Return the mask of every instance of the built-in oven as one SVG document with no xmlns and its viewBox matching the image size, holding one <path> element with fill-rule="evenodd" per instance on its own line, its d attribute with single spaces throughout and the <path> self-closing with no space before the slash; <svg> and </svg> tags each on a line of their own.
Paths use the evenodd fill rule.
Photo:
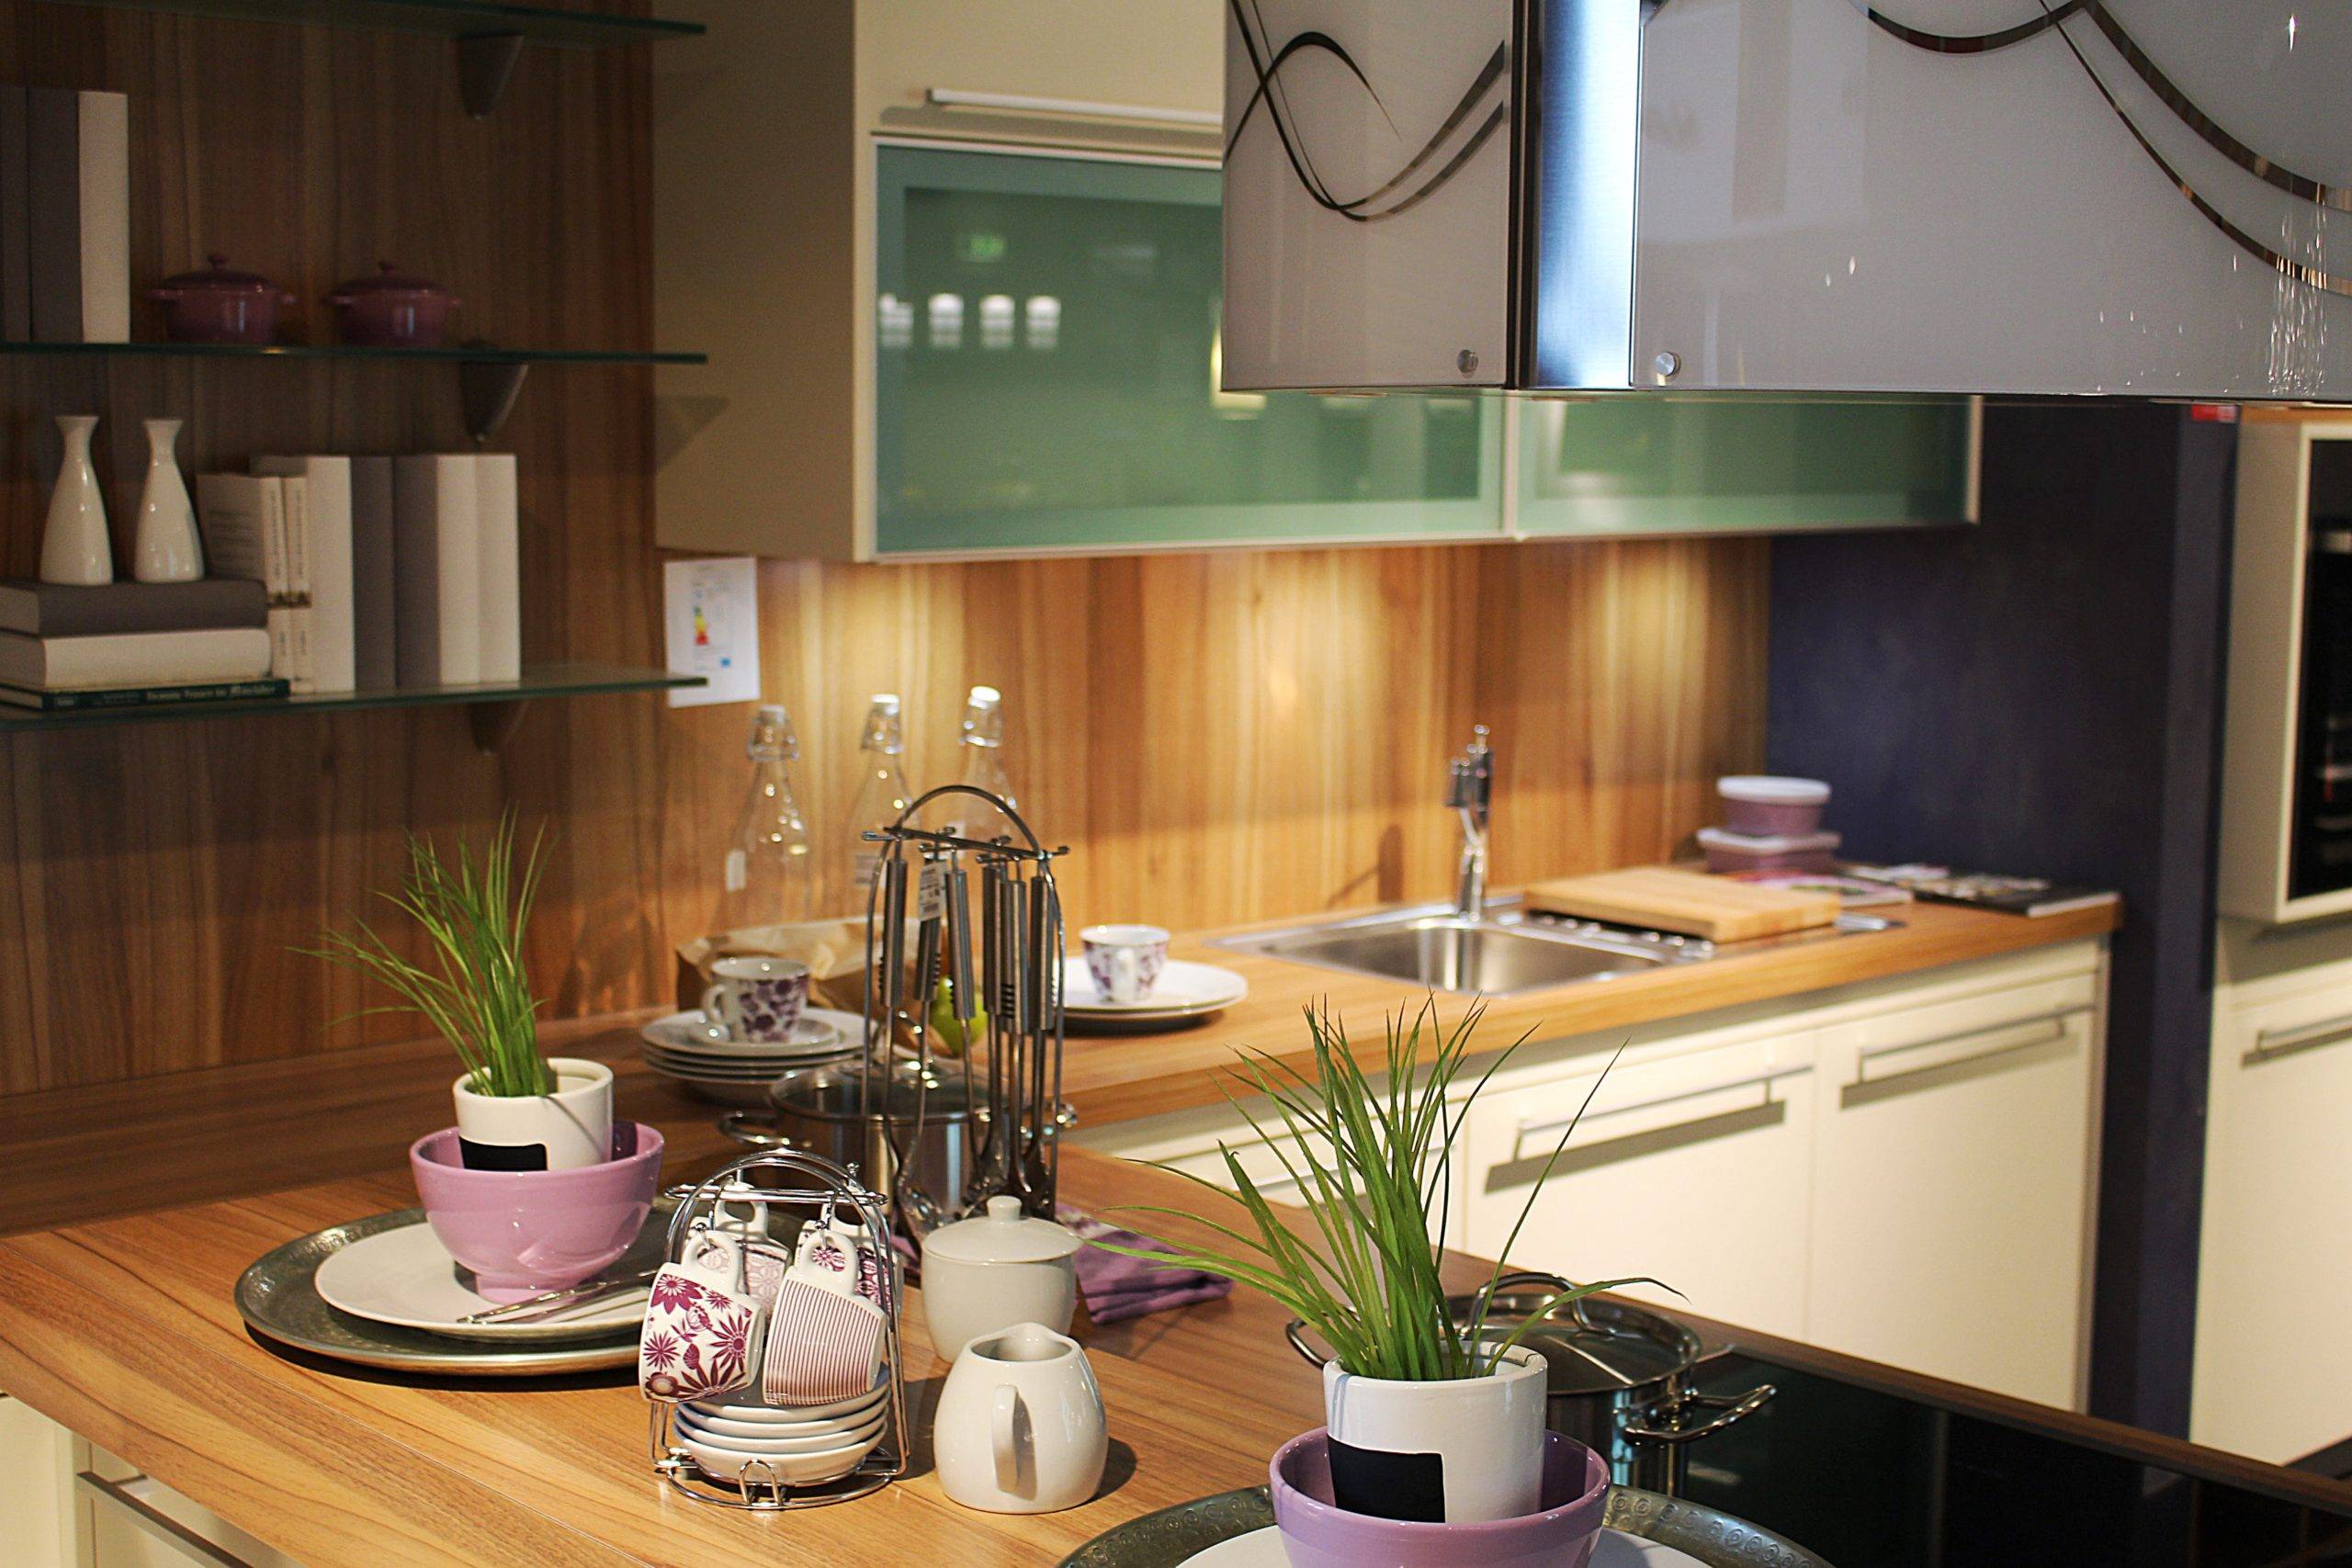
<svg viewBox="0 0 2352 1568">
<path fill-rule="evenodd" d="M 2352 421 L 2274 418 L 2253 419 L 2241 429 L 2225 738 L 2221 908 L 2229 914 L 2272 922 L 2352 914 Z"/>
</svg>

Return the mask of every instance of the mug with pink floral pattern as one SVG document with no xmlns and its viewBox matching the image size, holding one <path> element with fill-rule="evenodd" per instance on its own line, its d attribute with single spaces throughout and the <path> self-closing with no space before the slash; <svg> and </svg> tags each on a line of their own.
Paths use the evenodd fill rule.
<svg viewBox="0 0 2352 1568">
<path fill-rule="evenodd" d="M 707 1399 L 742 1387 L 753 1378 L 753 1339 L 760 1307 L 746 1288 L 741 1239 L 729 1235 L 703 1229 L 688 1239 L 682 1259 L 663 1265 L 654 1278 L 641 1336 L 639 1368 L 640 1387 L 648 1398 L 669 1401 Z"/>
</svg>

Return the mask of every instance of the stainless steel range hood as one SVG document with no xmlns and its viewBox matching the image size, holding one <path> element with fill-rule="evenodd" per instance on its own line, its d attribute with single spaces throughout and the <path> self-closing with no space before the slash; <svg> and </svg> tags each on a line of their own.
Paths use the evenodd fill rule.
<svg viewBox="0 0 2352 1568">
<path fill-rule="evenodd" d="M 1228 0 L 1223 374 L 1228 389 L 1452 387 L 1850 393 L 2083 394 L 2352 402 L 2352 6 L 2324 0 Z"/>
</svg>

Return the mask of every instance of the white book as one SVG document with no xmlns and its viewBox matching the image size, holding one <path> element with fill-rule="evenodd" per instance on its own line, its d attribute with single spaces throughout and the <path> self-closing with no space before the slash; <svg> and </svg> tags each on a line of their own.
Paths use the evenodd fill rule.
<svg viewBox="0 0 2352 1568">
<path fill-rule="evenodd" d="M 44 638 L 0 633 L 0 682 L 32 689 L 70 689 L 137 687 L 257 679 L 269 671 L 272 652 L 267 633 L 251 627 Z"/>
<path fill-rule="evenodd" d="M 130 263 L 129 126 L 128 97 L 120 93 L 85 91 L 78 94 L 81 220 L 82 341 L 93 343 L 127 343 L 130 335 Z"/>
<path fill-rule="evenodd" d="M 298 599 L 305 600 L 315 691 L 336 692 L 356 690 L 356 594 L 353 544 L 352 461 L 345 457 L 257 457 L 252 465 L 256 475 L 280 477 L 287 492 L 291 576 Z"/>
<path fill-rule="evenodd" d="M 268 595 L 267 634 L 274 652 L 267 672 L 285 679 L 297 690 L 307 690 L 308 677 L 300 666 L 300 642 L 295 631 L 284 487 L 277 477 L 205 473 L 197 479 L 197 509 L 208 565 L 214 575 L 261 581 Z"/>
<path fill-rule="evenodd" d="M 472 684 L 481 680 L 478 479 L 470 455 L 401 456 L 394 464 L 396 653 L 401 685 Z"/>
<path fill-rule="evenodd" d="M 519 509 L 516 457 L 512 454 L 483 454 L 472 457 L 477 478 L 477 517 L 480 549 L 481 680 L 487 682 L 519 681 L 521 671 L 519 583 Z"/>
</svg>

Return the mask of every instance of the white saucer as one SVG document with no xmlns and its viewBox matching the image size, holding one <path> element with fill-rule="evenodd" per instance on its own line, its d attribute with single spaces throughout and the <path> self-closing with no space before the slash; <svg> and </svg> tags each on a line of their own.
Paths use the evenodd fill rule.
<svg viewBox="0 0 2352 1568">
<path fill-rule="evenodd" d="M 643 1059 L 650 1066 L 677 1077 L 719 1079 L 736 1078 L 766 1081 L 796 1068 L 855 1054 L 846 1045 L 820 1055 L 804 1055 L 736 1061 L 714 1061 L 678 1055 L 649 1045 L 641 1048 Z"/>
<path fill-rule="evenodd" d="M 1143 1021 L 1183 1018 L 1205 1014 L 1241 1001 L 1249 993 L 1246 978 L 1235 971 L 1206 964 L 1177 960 L 1167 962 L 1150 995 L 1134 1003 L 1116 1003 L 1100 994 L 1082 957 L 1065 959 L 1063 983 L 1064 1013 L 1082 1017 Z"/>
<path fill-rule="evenodd" d="M 668 1015 L 646 1024 L 640 1033 L 647 1044 L 674 1054 L 717 1062 L 732 1058 L 795 1057 L 840 1051 L 861 1037 L 865 1021 L 856 1013 L 812 1007 L 805 1009 L 792 1037 L 779 1042 L 735 1041 L 698 1009 Z"/>
<path fill-rule="evenodd" d="M 1704 1568 L 1703 1562 L 1679 1550 L 1634 1537 L 1612 1529 L 1603 1529 L 1597 1540 L 1587 1568 Z M 1269 1526 L 1214 1545 L 1186 1560 L 1187 1568 L 1288 1568 L 1278 1528 Z"/>
<path fill-rule="evenodd" d="M 330 1254 L 317 1268 L 314 1289 L 334 1309 L 374 1322 L 462 1339 L 523 1343 L 628 1332 L 641 1323 L 649 1293 L 643 1289 L 592 1303 L 567 1315 L 524 1324 L 464 1324 L 458 1319 L 499 1305 L 464 1284 L 458 1266 L 426 1223 L 420 1223 L 371 1235 Z"/>
</svg>

